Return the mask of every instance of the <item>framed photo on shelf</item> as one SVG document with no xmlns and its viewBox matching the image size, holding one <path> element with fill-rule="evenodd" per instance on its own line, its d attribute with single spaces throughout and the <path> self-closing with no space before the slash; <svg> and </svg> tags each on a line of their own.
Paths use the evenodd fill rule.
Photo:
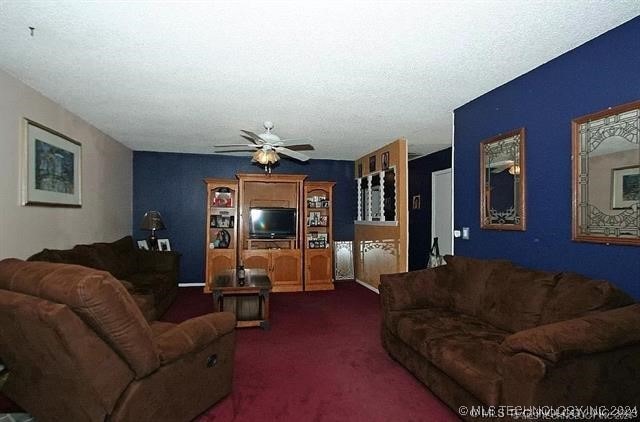
<svg viewBox="0 0 640 422">
<path fill-rule="evenodd" d="M 309 213 L 309 226 L 318 226 L 319 224 L 320 219 L 321 215 L 319 211 L 313 211 Z"/>
<path fill-rule="evenodd" d="M 81 207 L 81 159 L 82 147 L 80 143 L 58 132 L 25 118 L 23 125 L 23 150 L 21 166 L 22 198 L 22 205 L 37 205 L 75 207 Z"/>
<path fill-rule="evenodd" d="M 150 250 L 147 240 L 137 240 L 137 245 L 138 249 L 143 250 Z"/>
<path fill-rule="evenodd" d="M 158 250 L 161 251 L 171 251 L 171 249 L 169 239 L 158 239 Z"/>
<path fill-rule="evenodd" d="M 229 208 L 233 206 L 232 196 L 230 192 L 218 191 L 214 193 L 213 203 L 212 206 L 222 208 Z"/>
</svg>

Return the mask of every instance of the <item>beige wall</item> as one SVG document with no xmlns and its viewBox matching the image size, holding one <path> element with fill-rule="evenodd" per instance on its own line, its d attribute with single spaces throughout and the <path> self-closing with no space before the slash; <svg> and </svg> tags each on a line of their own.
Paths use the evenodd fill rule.
<svg viewBox="0 0 640 422">
<path fill-rule="evenodd" d="M 131 232 L 132 196 L 132 151 L 99 131 L 86 122 L 6 73 L 0 70 L 0 259 L 8 257 L 24 258 L 44 248 L 67 248 L 79 243 L 88 243 L 98 241 L 112 241 Z M 82 144 L 82 208 L 62 208 L 35 206 L 21 206 L 19 173 L 22 126 L 23 116 L 66 135 Z"/>
</svg>

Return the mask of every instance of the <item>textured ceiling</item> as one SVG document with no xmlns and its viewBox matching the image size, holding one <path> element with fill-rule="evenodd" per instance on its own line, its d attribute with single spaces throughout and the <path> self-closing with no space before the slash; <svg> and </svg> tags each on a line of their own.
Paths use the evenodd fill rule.
<svg viewBox="0 0 640 422">
<path fill-rule="evenodd" d="M 453 109 L 622 23 L 640 14 L 640 1 L 530 0 L 386 1 L 340 1 L 88 2 L 0 1 L 0 67 L 134 150 L 211 153 L 213 144 L 241 142 L 240 129 L 260 131 L 262 120 L 272 120 L 280 137 L 310 137 L 317 150 L 310 153 L 314 158 L 353 159 L 398 137 L 407 137 L 411 151 L 427 153 L 450 145 Z M 33 38 L 27 27 L 36 27 Z"/>
</svg>

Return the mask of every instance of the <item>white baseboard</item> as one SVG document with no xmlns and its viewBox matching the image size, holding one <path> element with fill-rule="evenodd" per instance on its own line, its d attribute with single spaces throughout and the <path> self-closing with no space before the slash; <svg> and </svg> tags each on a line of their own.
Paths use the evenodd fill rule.
<svg viewBox="0 0 640 422">
<path fill-rule="evenodd" d="M 379 290 L 376 288 L 367 283 L 360 280 L 356 278 L 355 281 L 359 284 L 376 293 L 379 294 Z"/>
<path fill-rule="evenodd" d="M 206 285 L 203 283 L 179 283 L 178 286 L 181 287 L 197 287 L 199 286 L 202 287 Z"/>
</svg>

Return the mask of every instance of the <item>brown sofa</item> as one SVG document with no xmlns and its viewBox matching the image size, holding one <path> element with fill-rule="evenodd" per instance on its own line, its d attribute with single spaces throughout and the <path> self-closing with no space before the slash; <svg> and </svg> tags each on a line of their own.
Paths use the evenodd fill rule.
<svg viewBox="0 0 640 422">
<path fill-rule="evenodd" d="M 640 405 L 640 304 L 608 282 L 590 279 L 574 273 L 551 273 L 519 267 L 505 261 L 472 259 L 458 256 L 446 256 L 447 265 L 433 269 L 381 276 L 380 292 L 383 312 L 382 333 L 383 345 L 390 355 L 408 369 L 454 410 L 462 406 L 479 406 Z"/>
<path fill-rule="evenodd" d="M 235 316 L 225 312 L 204 315 L 178 324 L 163 322 L 147 322 L 123 285 L 106 272 L 75 265 L 5 259 L 0 262 L 0 358 L 10 371 L 2 392 L 41 421 L 189 421 L 230 392 L 235 344 Z"/>
<path fill-rule="evenodd" d="M 29 261 L 39 261 L 74 264 L 110 272 L 112 276 L 121 281 L 131 294 L 143 313 L 146 319 L 150 321 L 157 319 L 167 310 L 176 297 L 178 286 L 178 276 L 180 255 L 175 252 L 164 252 L 140 250 L 135 247 L 131 236 L 127 236 L 114 242 L 79 245 L 67 250 L 58 250 L 46 249 L 28 258 Z"/>
</svg>

